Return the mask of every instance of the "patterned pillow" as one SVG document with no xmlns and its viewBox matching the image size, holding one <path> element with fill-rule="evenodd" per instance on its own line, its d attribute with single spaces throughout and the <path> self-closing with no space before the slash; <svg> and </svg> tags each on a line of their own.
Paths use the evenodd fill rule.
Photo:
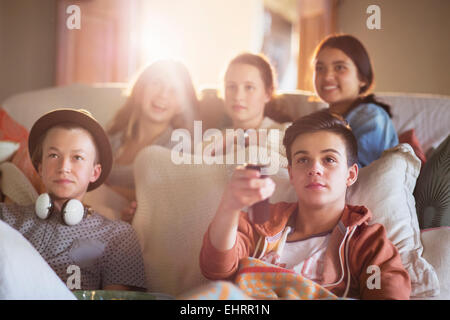
<svg viewBox="0 0 450 320">
<path fill-rule="evenodd" d="M 419 223 L 421 229 L 443 226 L 450 226 L 450 134 L 433 153 L 423 168 L 418 178 L 414 193 Z"/>
</svg>

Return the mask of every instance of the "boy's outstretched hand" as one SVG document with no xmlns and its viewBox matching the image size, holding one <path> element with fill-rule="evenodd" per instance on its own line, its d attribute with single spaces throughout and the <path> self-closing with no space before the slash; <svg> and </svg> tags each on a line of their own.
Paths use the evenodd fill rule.
<svg viewBox="0 0 450 320">
<path fill-rule="evenodd" d="M 240 211 L 246 207 L 268 198 L 272 195 L 275 189 L 275 183 L 269 177 L 260 178 L 261 175 L 259 171 L 254 169 L 246 169 L 243 167 L 238 167 L 234 172 L 230 181 L 223 194 L 221 202 L 211 223 L 209 231 L 209 236 L 212 244 L 217 250 L 222 251 L 231 249 L 235 244 L 239 219 Z"/>
<path fill-rule="evenodd" d="M 230 212 L 243 209 L 244 207 L 251 206 L 256 203 L 270 197 L 273 193 L 275 189 L 275 184 L 272 179 L 268 178 L 269 177 L 261 178 L 260 171 L 253 169 L 246 169 L 243 167 L 238 167 L 234 172 L 231 179 L 224 192 L 219 209 Z"/>
</svg>

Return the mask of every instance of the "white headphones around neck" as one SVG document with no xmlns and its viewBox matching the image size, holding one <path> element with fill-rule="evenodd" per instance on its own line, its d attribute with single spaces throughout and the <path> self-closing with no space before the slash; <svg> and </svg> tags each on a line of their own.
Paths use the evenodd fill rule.
<svg viewBox="0 0 450 320">
<path fill-rule="evenodd" d="M 75 225 L 81 222 L 87 210 L 79 200 L 75 199 L 69 199 L 62 205 L 61 212 L 63 220 L 66 225 L 71 226 Z M 35 206 L 35 211 L 37 216 L 41 219 L 47 219 L 51 215 L 54 210 L 54 203 L 49 194 L 45 193 L 39 196 L 36 201 Z"/>
</svg>

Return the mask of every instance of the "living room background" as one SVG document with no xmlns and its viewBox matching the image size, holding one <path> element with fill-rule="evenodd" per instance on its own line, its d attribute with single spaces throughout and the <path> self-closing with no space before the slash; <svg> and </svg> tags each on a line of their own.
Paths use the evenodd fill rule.
<svg viewBox="0 0 450 320">
<path fill-rule="evenodd" d="M 450 44 L 447 40 L 450 29 L 450 22 L 446 16 L 450 9 L 450 2 L 439 0 L 423 1 L 419 0 L 373 1 L 364 0 L 316 1 L 299 0 L 273 1 L 266 0 L 228 1 L 215 0 L 206 2 L 198 0 L 180 1 L 144 0 L 129 1 L 116 0 L 107 2 L 127 8 L 132 1 L 140 4 L 134 9 L 147 8 L 133 14 L 148 14 L 160 12 L 170 21 L 175 21 L 178 25 L 171 30 L 155 33 L 160 35 L 160 40 L 185 32 L 181 38 L 192 43 L 202 43 L 195 46 L 184 45 L 183 55 L 197 85 L 218 85 L 220 74 L 229 58 L 238 52 L 246 50 L 255 51 L 261 50 L 264 38 L 264 24 L 268 10 L 292 25 L 291 60 L 289 64 L 289 83 L 280 82 L 282 89 L 297 88 L 311 90 L 311 86 L 304 80 L 309 78 L 306 66 L 309 57 L 302 54 L 307 36 L 299 40 L 301 20 L 322 14 L 322 23 L 334 24 L 329 15 L 323 12 L 335 8 L 335 25 L 322 32 L 344 32 L 353 34 L 363 41 L 371 53 L 376 72 L 376 91 L 428 93 L 450 95 L 450 59 Z M 1 0 L 0 6 L 0 101 L 13 94 L 72 82 L 58 80 L 58 49 L 61 45 L 58 35 L 59 25 L 57 8 L 73 4 L 91 3 L 101 5 L 104 0 L 87 1 L 43 0 Z M 370 4 L 379 5 L 381 12 L 381 30 L 369 30 L 366 26 L 366 20 L 371 15 L 365 12 Z M 111 77 L 105 81 L 125 81 L 144 63 L 142 59 L 131 60 L 126 70 L 117 73 L 120 79 Z M 147 37 L 145 33 L 136 38 L 144 51 L 157 53 L 156 48 L 140 42 Z M 94 48 L 77 43 L 85 57 L 91 55 Z M 88 16 L 82 10 L 82 28 L 89 26 Z M 191 21 L 194 16 L 199 24 L 187 29 L 185 21 Z M 108 40 L 93 35 L 97 45 Z M 117 48 L 116 60 L 125 59 Z M 106 27 L 105 20 L 97 23 Z M 105 10 L 101 13 L 106 17 L 109 13 Z M 162 56 L 165 48 L 159 48 Z M 88 68 L 81 68 L 83 72 L 88 72 Z M 180 51 L 173 42 L 174 50 Z M 104 80 L 100 77 L 95 82 Z M 69 30 L 74 33 L 79 30 Z"/>
</svg>

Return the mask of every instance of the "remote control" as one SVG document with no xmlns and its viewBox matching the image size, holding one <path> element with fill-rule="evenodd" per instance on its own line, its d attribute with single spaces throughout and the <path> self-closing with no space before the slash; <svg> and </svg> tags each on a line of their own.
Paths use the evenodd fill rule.
<svg viewBox="0 0 450 320">
<path fill-rule="evenodd" d="M 265 200 L 258 202 L 254 204 L 250 207 L 248 212 L 250 220 L 254 223 L 259 224 L 261 224 L 267 221 L 270 217 L 270 210 L 269 199 L 265 199 Z M 246 169 L 252 169 L 257 170 L 260 172 L 263 167 L 265 167 L 264 165 L 260 165 L 250 164 L 245 166 Z M 261 175 L 261 179 L 267 177 L 267 175 Z"/>
</svg>

